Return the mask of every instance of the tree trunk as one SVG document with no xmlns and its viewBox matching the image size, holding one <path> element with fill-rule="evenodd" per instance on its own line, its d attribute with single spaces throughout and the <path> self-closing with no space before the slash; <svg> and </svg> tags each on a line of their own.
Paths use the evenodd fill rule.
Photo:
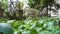
<svg viewBox="0 0 60 34">
<path fill-rule="evenodd" d="M 0 7 L 0 17 L 4 17 L 3 16 L 4 9 L 1 9 Z"/>
<path fill-rule="evenodd" d="M 47 6 L 47 16 L 51 17 L 51 6 Z M 48 11 L 50 11 L 50 14 L 48 16 Z M 48 9 L 48 7 L 49 7 L 49 8 Z"/>
<path fill-rule="evenodd" d="M 48 16 L 48 7 L 47 5 L 46 12 L 46 16 Z"/>
<path fill-rule="evenodd" d="M 16 12 L 14 10 L 13 15 L 13 17 L 16 18 Z"/>
<path fill-rule="evenodd" d="M 6 13 L 6 17 L 9 18 L 10 16 L 9 12 L 4 12 Z"/>
<path fill-rule="evenodd" d="M 22 20 L 23 16 L 23 10 L 18 10 L 19 19 L 20 17 Z"/>
</svg>

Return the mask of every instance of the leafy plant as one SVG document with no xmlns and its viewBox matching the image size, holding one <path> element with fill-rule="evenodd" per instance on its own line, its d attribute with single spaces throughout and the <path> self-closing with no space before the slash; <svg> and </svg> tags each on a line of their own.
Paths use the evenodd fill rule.
<svg viewBox="0 0 60 34">
<path fill-rule="evenodd" d="M 28 0 L 28 3 L 31 8 L 34 8 L 40 10 L 40 1 L 42 0 Z"/>
<path fill-rule="evenodd" d="M 60 20 L 57 18 L 50 18 L 44 17 L 46 18 L 28 18 L 24 20 L 18 20 L 20 21 L 16 20 L 12 21 L 12 19 L 10 23 L 9 20 L 5 22 L 9 22 L 9 24 L 11 24 L 14 28 L 14 29 L 17 33 L 15 34 L 60 34 L 60 28 L 59 30 L 60 27 L 56 27 L 59 25 L 55 24 L 55 21 L 57 24 L 57 20 Z"/>
</svg>

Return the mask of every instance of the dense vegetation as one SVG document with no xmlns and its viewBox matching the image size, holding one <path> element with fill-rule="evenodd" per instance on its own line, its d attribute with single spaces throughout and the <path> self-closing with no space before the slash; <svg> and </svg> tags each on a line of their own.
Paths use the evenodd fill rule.
<svg viewBox="0 0 60 34">
<path fill-rule="evenodd" d="M 24 20 L 18 20 L 20 21 L 16 20 L 7 20 L 9 19 L 0 20 L 0 23 L 8 23 L 13 26 L 13 28 L 15 29 L 15 33 L 16 32 L 19 34 L 60 34 L 60 26 L 59 22 L 60 24 L 59 20 L 60 20 L 59 18 L 51 18 L 47 17 L 39 18 L 30 18 L 32 17 L 28 18 Z"/>
<path fill-rule="evenodd" d="M 19 2 L 19 0 L 16 0 L 16 2 L 13 1 L 13 0 L 10 0 L 10 2 L 7 1 L 7 0 L 2 0 L 0 1 L 0 34 L 6 33 L 5 34 L 8 34 L 8 33 L 10 34 L 13 33 L 13 30 L 14 30 L 14 34 L 60 34 L 60 18 L 59 17 L 51 17 L 51 14 L 50 14 L 50 17 L 48 17 L 48 9 L 49 11 L 54 10 L 55 11 L 56 8 L 56 12 L 60 8 L 60 5 L 56 3 L 55 2 L 54 0 L 28 0 L 28 3 L 27 3 L 30 6 L 30 8 L 36 9 L 43 12 L 43 14 L 42 14 L 43 16 L 40 16 L 40 17 L 34 17 L 34 16 L 33 17 L 28 17 L 28 18 L 24 15 L 23 9 L 22 9 L 25 4 L 23 2 Z M 44 8 L 46 8 L 47 13 L 45 13 L 45 11 L 43 12 Z M 52 9 L 53 6 L 55 7 L 55 9 Z M 50 8 L 48 8 L 48 5 Z M 5 26 L 3 25 L 5 23 Z M 34 14 L 31 12 L 32 14 Z M 45 15 L 45 14 L 47 14 Z M 3 29 L 3 28 L 5 28 Z M 9 29 L 11 29 L 9 30 Z M 1 31 L 3 31 L 1 32 Z M 9 4 L 10 3 L 10 4 Z M 44 14 L 45 13 L 45 14 Z M 45 16 L 44 16 L 45 15 Z M 46 15 L 47 15 L 47 16 Z M 11 26 L 10 26 L 11 25 Z M 10 31 L 10 32 L 9 32 Z"/>
</svg>

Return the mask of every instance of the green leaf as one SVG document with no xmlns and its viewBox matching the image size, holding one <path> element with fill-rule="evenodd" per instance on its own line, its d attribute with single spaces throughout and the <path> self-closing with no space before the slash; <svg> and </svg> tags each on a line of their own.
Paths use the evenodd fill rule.
<svg viewBox="0 0 60 34">
<path fill-rule="evenodd" d="M 30 28 L 30 24 L 29 23 L 25 25 L 25 28 L 28 29 Z"/>
</svg>

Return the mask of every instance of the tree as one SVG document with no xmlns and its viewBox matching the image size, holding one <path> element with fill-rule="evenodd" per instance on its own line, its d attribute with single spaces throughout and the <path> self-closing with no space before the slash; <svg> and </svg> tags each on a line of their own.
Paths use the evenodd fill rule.
<svg viewBox="0 0 60 34">
<path fill-rule="evenodd" d="M 29 4 L 31 8 L 34 8 L 40 10 L 40 1 L 42 0 L 28 0 L 28 6 Z"/>
<path fill-rule="evenodd" d="M 48 15 L 48 10 L 50 10 L 50 11 L 55 9 L 52 9 L 52 7 L 53 5 L 56 9 L 59 8 L 60 5 L 56 4 L 55 1 L 56 0 L 41 0 L 41 9 L 42 11 L 45 7 L 47 12 L 46 14 Z M 49 8 L 48 9 L 48 7 L 49 7 Z"/>
</svg>

